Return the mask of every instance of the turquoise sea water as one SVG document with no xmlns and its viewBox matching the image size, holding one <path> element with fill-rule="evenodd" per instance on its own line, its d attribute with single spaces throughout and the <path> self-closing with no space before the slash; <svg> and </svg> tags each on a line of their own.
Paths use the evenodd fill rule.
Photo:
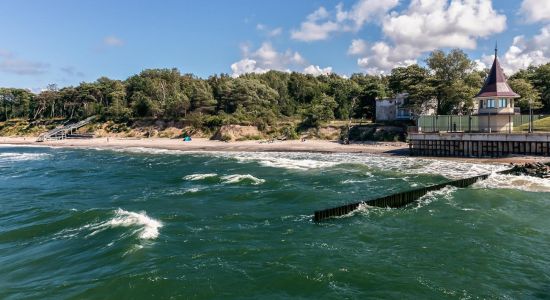
<svg viewBox="0 0 550 300">
<path fill-rule="evenodd" d="M 295 298 L 312 299 L 419 298 L 423 299 L 532 298 L 550 298 L 550 181 L 541 179 L 496 175 L 467 189 L 448 188 L 423 197 L 420 202 L 403 209 L 364 208 L 351 215 L 316 224 L 311 221 L 313 211 L 455 178 L 489 172 L 503 167 L 430 160 L 354 154 L 260 153 L 190 153 L 146 149 L 106 150 L 0 146 L 0 299 L 64 299 L 68 298 L 109 299 L 179 298 L 186 299 L 276 299 Z"/>
</svg>

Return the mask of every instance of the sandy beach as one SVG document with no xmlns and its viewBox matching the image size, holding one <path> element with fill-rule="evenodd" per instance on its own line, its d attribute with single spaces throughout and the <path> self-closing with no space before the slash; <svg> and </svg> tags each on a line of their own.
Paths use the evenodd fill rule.
<svg viewBox="0 0 550 300">
<path fill-rule="evenodd" d="M 346 146 L 335 141 L 321 140 L 308 140 L 303 142 L 298 140 L 280 141 L 269 142 L 265 141 L 245 141 L 225 142 L 200 138 L 196 138 L 189 142 L 185 142 L 179 139 L 159 138 L 145 138 L 135 139 L 110 137 L 87 139 L 69 139 L 56 141 L 36 142 L 36 137 L 0 137 L 0 144 L 58 147 L 91 148 L 114 149 L 137 147 L 185 151 L 211 151 L 234 152 L 304 152 L 327 153 L 367 153 L 385 156 L 408 156 L 408 144 L 403 142 L 375 142 L 353 143 Z M 503 164 L 516 163 L 527 163 L 541 161 L 550 161 L 550 158 L 542 157 L 518 156 L 512 156 L 503 158 L 468 158 L 434 157 L 432 159 L 464 161 L 478 163 L 499 163 Z"/>
</svg>

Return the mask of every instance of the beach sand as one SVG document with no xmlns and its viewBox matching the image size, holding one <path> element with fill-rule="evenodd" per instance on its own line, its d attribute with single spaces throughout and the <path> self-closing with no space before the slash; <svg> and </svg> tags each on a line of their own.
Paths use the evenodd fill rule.
<svg viewBox="0 0 550 300">
<path fill-rule="evenodd" d="M 298 140 L 276 141 L 270 143 L 266 141 L 245 141 L 225 142 L 200 138 L 196 138 L 189 142 L 185 142 L 180 139 L 158 138 L 145 138 L 137 139 L 109 137 L 86 139 L 69 139 L 56 141 L 36 142 L 36 137 L 0 137 L 0 144 L 23 145 L 58 147 L 117 149 L 123 148 L 136 147 L 186 151 L 211 151 L 234 152 L 305 152 L 328 153 L 367 153 L 388 156 L 408 156 L 408 144 L 403 142 L 375 142 L 353 143 L 346 145 L 341 144 L 336 141 L 318 140 L 307 140 L 303 142 Z M 434 157 L 434 159 L 464 161 L 478 163 L 500 163 L 504 164 L 515 163 L 529 163 L 539 161 L 550 161 L 550 158 L 544 157 L 513 156 L 502 158 L 468 158 Z"/>
</svg>

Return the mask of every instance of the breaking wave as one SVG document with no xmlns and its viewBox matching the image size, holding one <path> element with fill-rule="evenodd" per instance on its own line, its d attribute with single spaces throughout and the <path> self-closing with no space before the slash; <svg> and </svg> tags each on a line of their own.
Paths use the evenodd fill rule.
<svg viewBox="0 0 550 300">
<path fill-rule="evenodd" d="M 184 177 L 182 178 L 185 180 L 195 181 L 198 180 L 202 180 L 208 178 L 215 177 L 218 175 L 215 173 L 203 173 L 205 174 L 200 173 L 198 174 L 191 174 Z"/>
<path fill-rule="evenodd" d="M 338 165 L 351 164 L 360 164 L 367 167 L 386 171 L 391 171 L 408 174 L 418 174 L 439 175 L 451 179 L 465 178 L 507 169 L 505 165 L 497 164 L 481 164 L 451 160 L 411 157 L 391 157 L 367 153 L 319 153 L 297 152 L 254 152 L 190 151 L 159 149 L 143 147 L 124 147 L 126 148 L 108 149 L 108 150 L 120 152 L 170 155 L 189 155 L 205 157 L 218 157 L 235 160 L 240 163 L 255 163 L 267 167 L 279 168 L 291 170 L 306 171 L 314 169 L 330 168 Z"/>
<path fill-rule="evenodd" d="M 307 170 L 332 167 L 345 164 L 360 164 L 372 168 L 389 171 L 393 171 L 408 174 L 421 174 L 440 175 L 451 179 L 455 179 L 475 176 L 505 169 L 507 167 L 502 165 L 480 164 L 447 160 L 441 160 L 420 158 L 402 157 L 390 157 L 373 154 L 343 153 L 326 154 L 320 153 L 294 153 L 276 152 L 267 153 L 263 152 L 257 153 L 221 153 L 212 154 L 234 159 L 242 163 L 255 162 L 263 166 L 305 171 Z"/>
<path fill-rule="evenodd" d="M 415 202 L 416 204 L 415 208 L 420 208 L 425 206 L 437 200 L 442 198 L 448 200 L 452 200 L 453 196 L 453 193 L 458 190 L 458 188 L 453 186 L 448 185 L 441 189 L 428 192 L 423 196 L 421 197 Z"/>
<path fill-rule="evenodd" d="M 114 217 L 107 221 L 89 226 L 93 231 L 90 235 L 92 236 L 100 232 L 110 228 L 123 227 L 139 227 L 131 233 L 137 234 L 140 239 L 153 239 L 157 238 L 159 234 L 159 229 L 164 226 L 160 221 L 150 217 L 144 212 L 140 212 L 138 213 L 124 210 L 120 208 L 113 212 L 115 213 Z"/>
<path fill-rule="evenodd" d="M 520 175 L 521 176 L 504 174 L 499 174 L 493 173 L 487 179 L 477 182 L 471 187 L 476 188 L 483 188 L 506 189 L 514 189 L 531 192 L 550 192 L 550 179 L 544 179 L 536 177 Z"/>
<path fill-rule="evenodd" d="M 266 181 L 263 179 L 261 179 L 249 174 L 241 175 L 243 174 L 233 174 L 235 175 L 230 175 L 222 176 L 221 178 L 223 183 L 234 184 L 232 183 L 246 182 L 250 182 L 254 185 L 259 185 L 264 183 Z"/>
<path fill-rule="evenodd" d="M 24 161 L 39 160 L 44 159 L 50 157 L 50 154 L 42 153 L 18 153 L 6 152 L 4 153 L 0 153 L 0 163 L 3 162 L 15 162 Z"/>
</svg>

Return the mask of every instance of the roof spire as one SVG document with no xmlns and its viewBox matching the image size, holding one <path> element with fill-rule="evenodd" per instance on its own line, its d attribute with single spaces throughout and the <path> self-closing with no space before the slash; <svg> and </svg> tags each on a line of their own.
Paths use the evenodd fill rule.
<svg viewBox="0 0 550 300">
<path fill-rule="evenodd" d="M 498 46 L 495 41 L 495 57 L 493 63 L 483 87 L 480 91 L 476 96 L 476 98 L 488 98 L 497 97 L 516 98 L 521 97 L 513 91 L 507 83 L 505 75 L 501 67 L 497 57 L 498 51 Z"/>
</svg>

